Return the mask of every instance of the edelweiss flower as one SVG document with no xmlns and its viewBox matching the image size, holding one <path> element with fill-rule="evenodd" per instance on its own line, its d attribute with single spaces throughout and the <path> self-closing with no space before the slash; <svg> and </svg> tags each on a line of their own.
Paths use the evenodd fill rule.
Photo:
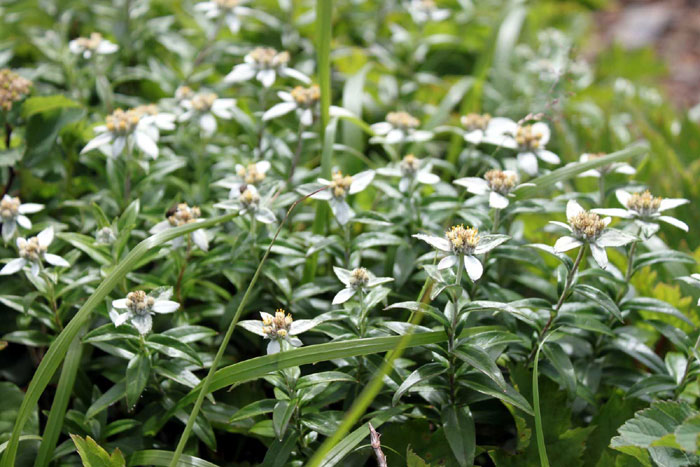
<svg viewBox="0 0 700 467">
<path fill-rule="evenodd" d="M 592 209 L 595 213 L 628 219 L 634 219 L 637 224 L 642 230 L 645 237 L 649 237 L 657 232 L 659 228 L 657 221 L 663 221 L 687 232 L 689 230 L 688 225 L 682 221 L 670 216 L 661 215 L 661 212 L 689 203 L 688 199 L 671 199 L 652 196 L 648 190 L 631 194 L 621 189 L 616 191 L 617 200 L 628 209 L 613 208 L 609 209 Z"/>
<path fill-rule="evenodd" d="M 21 270 L 27 264 L 31 264 L 31 275 L 38 276 L 41 266 L 43 260 L 52 265 L 60 267 L 70 267 L 69 263 L 61 257 L 47 252 L 49 246 L 52 242 L 54 237 L 53 227 L 49 227 L 41 231 L 37 236 L 27 239 L 18 237 L 16 242 L 19 252 L 19 258 L 14 259 L 7 263 L 0 271 L 0 275 L 10 275 Z"/>
<path fill-rule="evenodd" d="M 127 147 L 132 148 L 134 144 L 147 155 L 154 159 L 158 157 L 159 151 L 156 142 L 159 136 L 151 129 L 152 121 L 143 119 L 143 112 L 132 109 L 126 111 L 118 109 L 106 117 L 106 124 L 95 127 L 94 131 L 99 134 L 87 143 L 80 153 L 82 154 L 98 148 L 106 154 L 113 157 L 118 157 Z"/>
<path fill-rule="evenodd" d="M 164 290 L 161 288 L 147 294 L 143 291 L 136 291 L 128 293 L 126 298 L 119 299 L 112 301 L 112 309 L 109 314 L 112 321 L 115 326 L 122 326 L 128 319 L 141 335 L 148 334 L 152 328 L 152 315 L 156 313 L 163 314 L 175 312 L 180 307 L 179 303 L 169 300 L 172 295 L 172 291 L 168 288 Z M 117 310 L 128 310 L 124 313 L 120 314 Z"/>
<path fill-rule="evenodd" d="M 259 186 L 265 180 L 267 171 L 272 167 L 268 161 L 259 161 L 259 162 L 249 164 L 245 166 L 241 164 L 235 164 L 236 175 L 228 177 L 216 182 L 216 185 L 230 189 L 229 198 L 237 197 L 241 192 L 240 190 L 243 185 L 248 185 Z"/>
<path fill-rule="evenodd" d="M 321 191 L 313 195 L 312 198 L 316 199 L 329 201 L 332 210 L 339 224 L 344 225 L 355 215 L 346 200 L 346 196 L 361 192 L 370 184 L 374 177 L 375 173 L 372 169 L 358 173 L 354 176 L 347 175 L 343 176 L 339 170 L 334 173 L 331 181 L 319 177 L 318 182 L 329 187 L 329 189 Z"/>
<path fill-rule="evenodd" d="M 284 92 L 278 92 L 278 95 L 284 102 L 276 104 L 263 114 L 262 119 L 265 121 L 282 116 L 294 111 L 299 115 L 300 121 L 303 126 L 310 126 L 313 122 L 314 111 L 320 99 L 320 89 L 318 85 L 313 85 L 307 88 L 300 86 L 295 87 L 290 93 Z"/>
<path fill-rule="evenodd" d="M 430 21 L 438 22 L 447 19 L 450 15 L 450 10 L 446 9 L 439 9 L 433 0 L 411 0 L 407 6 L 407 9 L 414 22 L 421 24 Z"/>
<path fill-rule="evenodd" d="M 179 121 L 187 121 L 196 118 L 203 133 L 207 137 L 213 135 L 217 128 L 217 122 L 215 116 L 225 119 L 231 119 L 233 116 L 232 110 L 236 104 L 236 100 L 231 98 L 219 98 L 217 94 L 208 92 L 201 92 L 180 100 L 180 105 L 185 109 L 184 113 L 180 115 Z"/>
<path fill-rule="evenodd" d="M 509 205 L 508 197 L 513 197 L 512 192 L 527 184 L 518 185 L 519 177 L 514 171 L 503 171 L 494 169 L 486 172 L 483 179 L 475 177 L 467 177 L 454 180 L 455 184 L 465 187 L 469 193 L 480 195 L 489 195 L 489 206 L 498 209 L 503 209 Z"/>
<path fill-rule="evenodd" d="M 550 220 L 550 223 L 563 227 L 570 231 L 572 235 L 559 238 L 554 246 L 554 250 L 559 253 L 565 252 L 580 246 L 586 243 L 590 245 L 592 255 L 597 264 L 603 269 L 607 268 L 608 260 L 605 248 L 622 246 L 635 241 L 636 237 L 616 229 L 606 228 L 611 221 L 610 217 L 601 219 L 597 213 L 584 210 L 574 199 L 567 202 L 566 213 L 569 224 Z"/>
<path fill-rule="evenodd" d="M 440 180 L 439 176 L 431 173 L 431 163 L 425 163 L 420 159 L 416 158 L 413 154 L 408 154 L 403 159 L 396 167 L 379 168 L 376 172 L 383 176 L 400 177 L 399 186 L 399 190 L 404 193 L 409 191 L 414 182 L 432 185 L 438 183 Z"/>
<path fill-rule="evenodd" d="M 374 133 L 383 138 L 372 138 L 378 142 L 383 142 L 389 144 L 393 144 L 407 142 L 421 142 L 430 140 L 433 136 L 433 132 L 416 129 L 420 126 L 420 121 L 408 113 L 403 111 L 389 112 L 386 117 L 386 121 L 373 124 L 371 128 Z"/>
<path fill-rule="evenodd" d="M 43 204 L 27 203 L 21 203 L 18 197 L 12 197 L 6 194 L 0 201 L 0 221 L 2 224 L 2 237 L 5 242 L 9 241 L 15 233 L 17 224 L 26 229 L 31 229 L 32 225 L 31 221 L 24 214 L 36 213 L 44 208 Z"/>
<path fill-rule="evenodd" d="M 227 82 L 233 83 L 250 80 L 254 77 L 267 88 L 273 85 L 278 74 L 283 77 L 289 77 L 305 83 L 310 83 L 311 81 L 306 75 L 292 68 L 287 66 L 290 59 L 290 55 L 287 51 L 279 52 L 272 48 L 266 47 L 257 47 L 243 58 L 245 63 L 234 66 L 233 70 L 223 79 Z"/>
<path fill-rule="evenodd" d="M 273 212 L 266 206 L 268 200 L 262 201 L 258 191 L 254 185 L 249 185 L 241 184 L 237 192 L 231 191 L 235 198 L 215 204 L 214 207 L 230 210 L 236 210 L 241 215 L 249 214 L 260 222 L 267 224 L 274 223 L 276 218 Z"/>
<path fill-rule="evenodd" d="M 617 173 L 627 175 L 633 175 L 636 173 L 636 169 L 627 163 L 621 162 L 616 162 L 598 168 L 585 171 L 578 175 L 578 177 L 594 177 L 599 178 L 611 173 Z M 606 156 L 606 153 L 585 153 L 580 156 L 579 162 L 585 162 Z"/>
<path fill-rule="evenodd" d="M 485 141 L 490 143 L 517 151 L 518 166 L 526 173 L 534 176 L 538 170 L 538 158 L 550 164 L 557 164 L 561 161 L 558 156 L 552 152 L 545 149 L 551 135 L 549 127 L 543 122 L 522 125 L 506 118 L 497 117 L 492 119 L 486 132 Z"/>
<path fill-rule="evenodd" d="M 223 16 L 223 18 L 231 32 L 235 34 L 239 32 L 242 23 L 241 22 L 240 16 L 245 16 L 251 13 L 251 9 L 240 5 L 248 3 L 246 0 L 213 0 L 198 3 L 194 7 L 194 9 L 203 13 L 206 17 L 211 19 Z"/>
<path fill-rule="evenodd" d="M 80 37 L 70 41 L 69 44 L 69 49 L 73 54 L 80 55 L 86 60 L 91 58 L 95 54 L 103 55 L 115 53 L 118 49 L 117 45 L 104 38 L 100 33 L 94 32 L 88 37 Z"/>
<path fill-rule="evenodd" d="M 161 112 L 156 104 L 150 104 L 148 105 L 141 105 L 134 108 L 131 110 L 140 116 L 139 125 L 143 126 L 145 132 L 150 132 L 154 141 L 158 140 L 160 135 L 160 131 L 171 131 L 175 129 L 176 114 L 166 112 Z"/>
<path fill-rule="evenodd" d="M 287 314 L 283 309 L 277 309 L 274 316 L 264 312 L 259 312 L 263 321 L 251 320 L 241 321 L 238 325 L 251 332 L 270 340 L 267 346 L 267 354 L 272 354 L 280 352 L 281 348 L 281 341 L 285 341 L 296 348 L 303 344 L 298 338 L 294 337 L 315 327 L 319 322 L 312 320 L 293 320 L 291 314 Z"/>
<path fill-rule="evenodd" d="M 462 257 L 468 275 L 472 281 L 479 280 L 483 273 L 483 267 L 480 261 L 474 255 L 487 253 L 509 239 L 507 235 L 479 235 L 478 229 L 461 225 L 457 225 L 447 231 L 445 237 L 439 237 L 432 235 L 416 234 L 412 236 L 424 241 L 439 250 L 450 253 L 439 262 L 438 269 L 446 269 L 458 264 Z"/>
<path fill-rule="evenodd" d="M 465 141 L 478 146 L 484 140 L 487 130 L 492 119 L 489 114 L 482 114 L 470 113 L 460 118 L 460 121 L 465 130 L 464 137 Z"/>
<path fill-rule="evenodd" d="M 116 229 L 113 227 L 106 226 L 99 229 L 95 234 L 96 244 L 105 245 L 109 245 L 113 243 L 117 240 L 117 236 Z"/>
<path fill-rule="evenodd" d="M 346 287 L 337 293 L 334 298 L 332 304 L 335 305 L 345 303 L 357 293 L 377 286 L 386 283 L 393 281 L 394 279 L 390 277 L 376 277 L 366 269 L 361 267 L 353 269 L 352 271 L 334 266 L 334 272 L 338 278 Z"/>
<path fill-rule="evenodd" d="M 192 223 L 201 222 L 201 211 L 197 206 L 189 207 L 187 203 L 180 203 L 173 209 L 168 211 L 166 220 L 160 222 L 151 228 L 149 233 L 154 234 L 169 229 Z M 206 232 L 200 229 L 190 233 L 193 243 L 203 251 L 208 251 L 208 240 Z M 172 241 L 174 246 L 179 247 L 184 244 L 184 240 L 181 236 Z"/>
<path fill-rule="evenodd" d="M 15 103 L 20 101 L 29 93 L 32 82 L 15 73 L 10 70 L 5 68 L 6 69 L 0 69 L 0 110 L 6 111 L 10 111 Z"/>
</svg>

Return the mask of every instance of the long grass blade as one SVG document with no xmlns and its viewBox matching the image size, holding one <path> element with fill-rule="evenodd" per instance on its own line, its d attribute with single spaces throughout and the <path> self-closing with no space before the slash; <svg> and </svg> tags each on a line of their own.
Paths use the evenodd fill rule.
<svg viewBox="0 0 700 467">
<path fill-rule="evenodd" d="M 83 305 L 49 348 L 33 376 L 18 412 L 14 427 L 0 466 L 5 467 L 14 467 L 17 450 L 22 430 L 38 400 L 63 360 L 71 343 L 76 337 L 81 329 L 88 321 L 92 312 L 129 272 L 153 249 L 182 235 L 190 233 L 198 229 L 211 227 L 230 220 L 237 216 L 237 212 L 163 231 L 145 239 L 139 243 L 99 286 Z"/>
<path fill-rule="evenodd" d="M 129 457 L 127 464 L 129 467 L 136 466 L 165 466 L 169 465 L 173 457 L 173 452 L 160 450 L 145 450 L 143 451 L 137 451 Z M 185 455 L 181 455 L 179 461 L 179 466 L 186 467 L 218 467 L 217 465 L 202 459 L 193 456 Z"/>
</svg>

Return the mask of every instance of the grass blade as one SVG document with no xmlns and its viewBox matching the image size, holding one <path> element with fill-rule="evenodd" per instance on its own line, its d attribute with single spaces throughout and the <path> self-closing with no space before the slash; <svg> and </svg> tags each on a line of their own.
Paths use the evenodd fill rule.
<svg viewBox="0 0 700 467">
<path fill-rule="evenodd" d="M 141 241 L 97 288 L 51 345 L 33 376 L 18 412 L 14 427 L 0 466 L 5 467 L 14 467 L 16 455 L 21 432 L 38 400 L 63 360 L 71 343 L 77 336 L 80 330 L 88 321 L 92 312 L 129 272 L 154 248 L 185 234 L 191 233 L 197 229 L 211 227 L 230 220 L 237 216 L 237 212 L 206 220 L 202 222 L 189 224 L 158 233 Z"/>
<path fill-rule="evenodd" d="M 161 450 L 145 450 L 136 452 L 129 457 L 127 464 L 129 467 L 134 466 L 165 466 L 169 465 L 173 457 L 173 452 Z M 217 465 L 196 457 L 187 455 L 181 455 L 178 465 L 186 467 L 218 467 Z"/>
<path fill-rule="evenodd" d="M 534 359 L 532 382 L 534 416 L 535 420 L 535 427 L 538 453 L 539 453 L 541 467 L 549 467 L 549 463 L 547 455 L 541 416 L 539 395 L 538 374 L 538 369 L 539 353 L 547 338 L 545 338 L 540 344 L 537 349 Z"/>
</svg>

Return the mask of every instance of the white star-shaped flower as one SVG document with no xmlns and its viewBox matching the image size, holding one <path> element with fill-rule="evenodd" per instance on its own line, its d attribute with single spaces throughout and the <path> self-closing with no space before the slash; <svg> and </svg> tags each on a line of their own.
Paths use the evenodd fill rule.
<svg viewBox="0 0 700 467">
<path fill-rule="evenodd" d="M 34 276 L 38 276 L 41 268 L 41 262 L 44 261 L 54 266 L 61 267 L 70 267 L 70 265 L 66 260 L 59 256 L 54 254 L 48 253 L 48 248 L 52 242 L 54 237 L 54 232 L 53 227 L 48 227 L 39 233 L 37 236 L 28 238 L 17 238 L 16 242 L 19 253 L 19 257 L 12 260 L 5 265 L 0 271 L 0 275 L 11 275 L 21 270 L 27 265 L 31 266 L 30 272 Z"/>
<path fill-rule="evenodd" d="M 329 201 L 332 211 L 340 225 L 345 225 L 354 216 L 354 212 L 346 200 L 347 196 L 361 192 L 369 186 L 375 175 L 374 170 L 367 170 L 353 176 L 345 175 L 344 177 L 340 171 L 336 171 L 333 175 L 332 180 L 327 180 L 319 177 L 318 182 L 329 187 L 328 189 L 318 192 L 311 196 L 314 199 Z"/>
<path fill-rule="evenodd" d="M 339 280 L 345 285 L 345 288 L 339 291 L 335 296 L 331 304 L 335 305 L 345 303 L 359 292 L 367 290 L 395 280 L 390 277 L 375 277 L 371 272 L 366 269 L 361 267 L 350 270 L 334 266 L 334 271 Z"/>
<path fill-rule="evenodd" d="M 398 165 L 392 165 L 388 167 L 377 169 L 377 173 L 384 176 L 395 177 L 400 177 L 399 186 L 399 191 L 404 193 L 409 192 L 415 182 L 423 184 L 432 185 L 440 182 L 440 178 L 435 174 L 431 173 L 432 165 L 429 163 L 417 158 L 412 154 L 407 154 Z"/>
<path fill-rule="evenodd" d="M 306 75 L 295 69 L 288 66 L 290 55 L 287 51 L 279 52 L 273 48 L 265 47 L 257 47 L 244 57 L 244 63 L 235 66 L 232 70 L 224 79 L 225 82 L 234 83 L 247 81 L 254 78 L 267 88 L 271 87 L 274 83 L 278 75 L 284 77 L 288 77 L 309 85 L 311 81 Z"/>
<path fill-rule="evenodd" d="M 18 225 L 26 229 L 31 229 L 32 223 L 25 214 L 35 213 L 42 210 L 45 207 L 41 204 L 31 203 L 21 203 L 19 198 L 10 196 L 5 194 L 0 201 L 0 221 L 2 224 L 2 236 L 4 241 L 8 242 L 14 234 Z"/>
<path fill-rule="evenodd" d="M 495 117 L 489 123 L 484 141 L 495 145 L 512 149 L 516 151 L 518 164 L 521 170 L 530 175 L 535 175 L 538 171 L 538 159 L 551 164 L 560 164 L 560 157 L 545 148 L 551 137 L 551 133 L 547 124 L 543 122 L 521 125 L 507 118 Z"/>
<path fill-rule="evenodd" d="M 161 288 L 147 294 L 143 291 L 138 291 L 130 292 L 126 298 L 119 299 L 112 301 L 112 309 L 109 314 L 114 325 L 118 327 L 129 321 L 137 330 L 142 335 L 148 334 L 152 328 L 152 316 L 157 313 L 162 314 L 175 312 L 179 307 L 179 303 L 169 300 L 172 295 L 172 290 L 169 288 Z M 116 310 L 127 310 L 124 314 Z"/>
<path fill-rule="evenodd" d="M 249 214 L 257 220 L 266 224 L 270 224 L 276 222 L 276 215 L 266 206 L 270 201 L 269 197 L 262 198 L 254 185 L 240 185 L 239 190 L 231 192 L 232 198 L 215 204 L 214 207 L 229 210 L 235 210 L 241 215 Z"/>
</svg>

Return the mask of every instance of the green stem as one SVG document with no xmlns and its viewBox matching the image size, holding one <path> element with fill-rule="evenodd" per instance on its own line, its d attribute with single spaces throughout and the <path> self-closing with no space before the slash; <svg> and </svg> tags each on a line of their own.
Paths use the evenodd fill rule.
<svg viewBox="0 0 700 467">
<path fill-rule="evenodd" d="M 533 400 L 533 407 L 535 418 L 535 427 L 538 453 L 539 453 L 541 467 L 549 467 L 549 463 L 546 450 L 546 446 L 544 436 L 540 406 L 538 376 L 538 363 L 540 350 L 546 339 L 546 336 L 541 343 L 536 346 L 536 351 L 535 355 L 532 380 Z"/>
<path fill-rule="evenodd" d="M 604 207 L 605 197 L 605 180 L 603 175 L 602 172 L 598 180 L 599 188 L 599 204 L 602 209 Z"/>
<path fill-rule="evenodd" d="M 450 401 L 453 406 L 456 402 L 456 391 L 455 378 L 456 366 L 455 343 L 456 331 L 458 320 L 458 297 L 456 292 L 452 292 L 452 301 L 453 305 L 450 328 L 448 334 L 448 348 L 450 365 L 448 377 L 449 381 L 449 385 Z M 458 257 L 458 265 L 455 283 L 456 287 L 461 285 L 461 278 L 464 265 L 464 258 L 461 253 Z"/>
</svg>

